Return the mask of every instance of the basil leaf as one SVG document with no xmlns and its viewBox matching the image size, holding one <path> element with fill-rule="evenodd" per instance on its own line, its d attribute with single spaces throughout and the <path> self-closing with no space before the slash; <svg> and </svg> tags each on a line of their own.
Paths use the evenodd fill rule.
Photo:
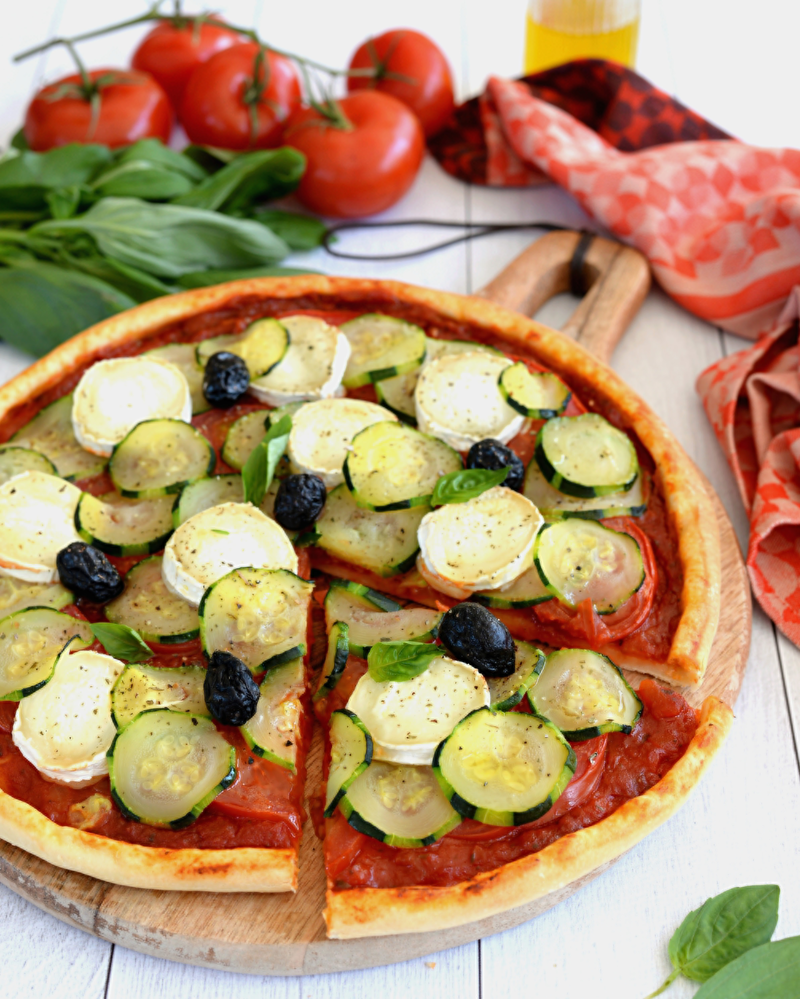
<svg viewBox="0 0 800 999">
<path fill-rule="evenodd" d="M 415 642 L 392 641 L 378 643 L 372 646 L 368 654 L 368 674 L 377 682 L 407 681 L 423 673 L 428 667 L 432 660 L 442 655 L 441 647 L 432 644 Z"/>
<path fill-rule="evenodd" d="M 102 645 L 108 654 L 116 658 L 132 663 L 145 661 L 151 658 L 154 653 L 135 630 L 125 625 L 102 622 L 89 624 L 94 636 Z"/>
<path fill-rule="evenodd" d="M 497 470 L 475 469 L 462 469 L 442 476 L 438 479 L 432 496 L 431 505 L 436 506 L 452 503 L 462 503 L 477 497 L 485 491 L 502 483 L 506 478 L 511 469 L 507 467 Z"/>
<path fill-rule="evenodd" d="M 208 176 L 208 171 L 193 159 L 181 152 L 176 151 L 165 145 L 159 139 L 147 138 L 136 142 L 117 153 L 116 162 L 122 164 L 132 160 L 139 161 L 144 161 L 181 174 L 197 184 Z"/>
<path fill-rule="evenodd" d="M 669 944 L 669 955 L 674 968 L 686 977 L 696 981 L 706 982 L 721 968 L 745 952 L 770 940 L 777 924 L 780 889 L 777 885 L 756 885 L 733 888 L 707 900 L 701 907 L 689 913 L 675 932 Z"/>
<path fill-rule="evenodd" d="M 81 216 L 63 221 L 53 220 L 39 223 L 28 230 L 28 236 L 34 238 L 84 233 L 93 237 L 100 253 L 159 277 L 176 277 L 181 274 L 208 268 L 236 268 L 262 265 L 282 259 L 289 251 L 287 245 L 263 226 L 249 220 L 235 219 L 217 212 L 168 204 L 151 204 L 138 199 L 109 197 L 99 201 Z"/>
<path fill-rule="evenodd" d="M 30 149 L 24 133 L 24 128 L 20 127 L 14 134 L 10 142 L 10 147 L 22 151 L 26 151 Z"/>
<path fill-rule="evenodd" d="M 133 307 L 136 303 L 129 297 L 105 282 L 86 274 L 76 273 L 52 264 L 13 258 L 3 258 L 14 266 L 0 269 L 0 339 L 30 354 L 42 356 L 73 335 L 118 312 Z"/>
<path fill-rule="evenodd" d="M 695 999 L 797 999 L 800 995 L 800 935 L 778 941 L 770 942 L 754 948 L 741 955 L 719 971 L 701 987 L 695 995 Z"/>
<path fill-rule="evenodd" d="M 69 144 L 42 154 L 28 151 L 6 156 L 0 163 L 0 210 L 24 210 L 46 208 L 46 195 L 49 190 L 66 188 L 87 183 L 97 172 L 111 161 L 111 152 L 107 147 L 98 145 Z"/>
<path fill-rule="evenodd" d="M 229 213 L 243 210 L 258 200 L 264 201 L 284 196 L 296 188 L 305 170 L 305 157 L 296 150 L 286 147 L 273 150 L 265 150 L 243 154 L 232 160 L 199 184 L 190 192 L 174 200 L 175 204 Z"/>
<path fill-rule="evenodd" d="M 177 278 L 176 283 L 179 287 L 189 289 L 210 286 L 230 281 L 262 277 L 287 276 L 315 273 L 320 272 L 304 269 L 277 266 L 273 267 L 252 268 L 240 270 L 208 270 L 188 273 Z"/>
<path fill-rule="evenodd" d="M 143 160 L 129 159 L 113 165 L 99 175 L 91 184 L 92 192 L 101 197 L 133 197 L 148 201 L 168 201 L 187 193 L 193 189 L 195 183 L 183 173 Z"/>
<path fill-rule="evenodd" d="M 77 184 L 69 187 L 56 189 L 46 192 L 45 199 L 52 218 L 63 219 L 72 217 L 78 210 L 81 200 L 83 188 Z"/>
<path fill-rule="evenodd" d="M 256 209 L 251 213 L 250 217 L 268 227 L 277 235 L 284 240 L 291 249 L 298 251 L 309 250 L 319 247 L 327 231 L 327 227 L 318 219 L 309 216 L 270 209 Z"/>
<path fill-rule="evenodd" d="M 136 302 L 141 303 L 171 293 L 174 289 L 153 276 L 110 257 L 100 256 L 92 245 L 88 250 L 84 249 L 74 253 L 65 247 L 59 255 L 59 260 L 73 269 L 83 272 L 110 284 Z"/>
<path fill-rule="evenodd" d="M 275 470 L 286 449 L 292 425 L 291 417 L 287 414 L 271 427 L 249 457 L 242 470 L 242 476 L 245 502 L 250 502 L 258 508 L 261 504 L 274 476 Z"/>
<path fill-rule="evenodd" d="M 238 154 L 234 151 L 214 147 L 191 144 L 182 150 L 182 155 L 190 159 L 209 174 L 215 173 L 228 163 L 235 159 Z"/>
</svg>

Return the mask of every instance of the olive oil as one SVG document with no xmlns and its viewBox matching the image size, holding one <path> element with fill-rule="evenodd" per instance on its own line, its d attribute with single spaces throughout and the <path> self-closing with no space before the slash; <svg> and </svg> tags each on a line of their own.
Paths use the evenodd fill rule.
<svg viewBox="0 0 800 999">
<path fill-rule="evenodd" d="M 588 57 L 609 59 L 629 66 L 634 66 L 639 32 L 639 5 L 637 0 L 531 0 L 526 19 L 525 73 L 533 73 L 575 59 Z"/>
</svg>

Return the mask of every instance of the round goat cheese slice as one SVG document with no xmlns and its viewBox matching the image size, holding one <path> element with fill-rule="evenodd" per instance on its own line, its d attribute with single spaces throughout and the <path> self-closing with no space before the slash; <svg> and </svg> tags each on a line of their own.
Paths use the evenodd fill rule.
<svg viewBox="0 0 800 999">
<path fill-rule="evenodd" d="M 446 504 L 425 515 L 418 529 L 420 552 L 418 559 L 419 571 L 433 587 L 451 596 L 464 599 L 476 590 L 496 589 L 509 583 L 532 566 L 534 541 L 544 521 L 537 507 L 521 494 L 502 486 L 495 486 L 467 502 Z"/>
<path fill-rule="evenodd" d="M 418 429 L 422 432 L 438 437 L 456 450 L 465 451 L 480 440 L 491 438 L 506 443 L 519 433 L 526 418 L 514 410 L 501 394 L 498 383 L 500 375 L 513 362 L 504 356 L 490 354 L 485 349 L 453 354 L 442 354 L 422 367 L 415 390 L 415 404 Z"/>
<path fill-rule="evenodd" d="M 480 672 L 469 665 L 442 655 L 432 660 L 425 672 L 409 680 L 381 682 L 374 680 L 368 673 L 361 677 L 347 703 L 347 708 L 358 716 L 371 735 L 374 747 L 374 758 L 398 763 L 430 765 L 437 745 L 451 733 L 455 727 L 468 713 L 491 703 L 487 681 Z"/>
<path fill-rule="evenodd" d="M 66 649 L 59 658 L 52 679 L 43 687 L 20 701 L 12 731 L 12 740 L 24 757 L 49 779 L 70 784 L 90 782 L 108 773 L 106 753 L 114 738 L 116 730 L 112 717 L 111 692 L 114 683 L 124 668 L 124 663 L 108 655 L 90 651 L 70 652 Z"/>
<path fill-rule="evenodd" d="M 377 422 L 396 421 L 396 417 L 381 406 L 367 401 L 349 398 L 333 398 L 308 403 L 300 408 L 293 416 L 293 423 L 288 443 L 288 453 L 293 472 L 304 472 L 313 474 L 321 478 L 329 490 L 345 481 L 342 468 L 354 436 L 367 427 Z"/>
<path fill-rule="evenodd" d="M 6 481 L 0 488 L 0 573 L 26 582 L 50 584 L 57 580 L 56 557 L 59 551 L 71 543 L 81 539 L 75 527 L 74 518 L 81 492 L 79 488 L 63 479 L 43 472 L 27 472 Z"/>
<path fill-rule="evenodd" d="M 298 559 L 290 540 L 280 525 L 250 503 L 229 502 L 205 509 L 191 517 L 178 527 L 165 546 L 162 567 L 162 578 L 169 591 L 195 605 L 199 604 L 206 589 L 234 569 L 245 567 L 272 569 L 287 569 L 296 574 L 298 569 Z"/>
<path fill-rule="evenodd" d="M 185 375 L 175 364 L 150 356 L 139 356 L 98 361 L 85 372 L 77 386 L 73 397 L 72 422 L 75 437 L 83 448 L 98 455 L 109 456 L 115 447 L 137 424 L 147 420 L 170 418 L 190 422 L 192 414 L 191 390 Z"/>
<path fill-rule="evenodd" d="M 316 317 L 299 315 L 281 318 L 280 322 L 289 332 L 289 346 L 284 356 L 269 373 L 251 382 L 249 391 L 260 401 L 275 407 L 298 401 L 332 398 L 339 392 L 351 350 L 347 337 L 337 328 Z"/>
</svg>

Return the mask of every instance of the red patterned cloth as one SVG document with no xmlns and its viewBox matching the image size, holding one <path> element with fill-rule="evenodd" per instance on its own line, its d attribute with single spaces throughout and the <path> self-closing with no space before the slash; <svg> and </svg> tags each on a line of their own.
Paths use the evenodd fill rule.
<svg viewBox="0 0 800 999">
<path fill-rule="evenodd" d="M 800 646 L 800 345 L 798 341 L 800 310 L 800 288 L 795 288 L 774 328 L 749 349 L 735 353 L 708 368 L 698 379 L 697 387 L 710 420 L 733 471 L 751 522 L 747 564 L 754 593 L 767 614 L 794 643 Z"/>
</svg>

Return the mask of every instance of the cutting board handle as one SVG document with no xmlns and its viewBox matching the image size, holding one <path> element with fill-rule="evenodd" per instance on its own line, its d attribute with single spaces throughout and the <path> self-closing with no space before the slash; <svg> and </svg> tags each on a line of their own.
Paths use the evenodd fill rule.
<svg viewBox="0 0 800 999">
<path fill-rule="evenodd" d="M 553 296 L 568 291 L 584 297 L 562 330 L 601 360 L 609 362 L 616 345 L 647 295 L 651 281 L 649 265 L 644 256 L 634 249 L 590 233 L 574 231 L 557 231 L 544 236 L 528 247 L 496 277 L 476 294 L 504 307 L 532 316 Z"/>
</svg>

